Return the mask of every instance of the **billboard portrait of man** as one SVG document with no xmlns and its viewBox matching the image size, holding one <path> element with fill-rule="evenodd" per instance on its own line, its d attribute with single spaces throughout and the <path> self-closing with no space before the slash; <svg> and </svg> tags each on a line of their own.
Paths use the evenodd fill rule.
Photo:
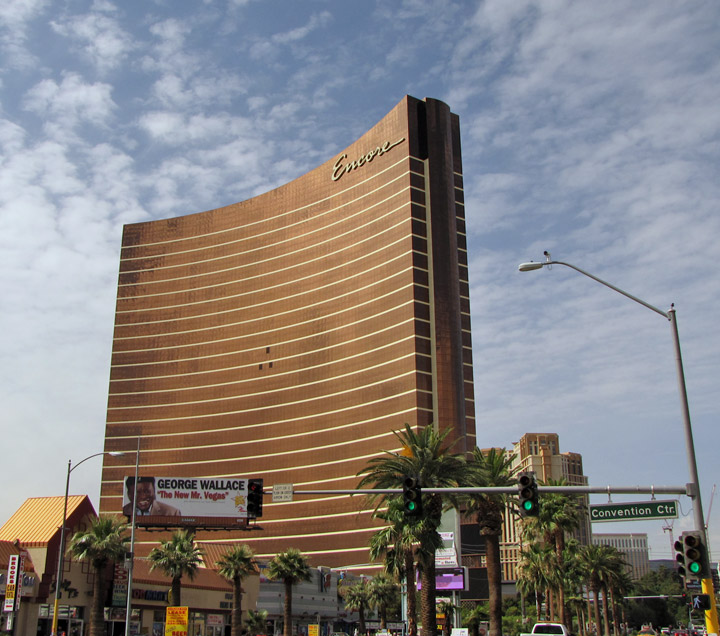
<svg viewBox="0 0 720 636">
<path fill-rule="evenodd" d="M 126 491 L 129 502 L 123 506 L 122 513 L 130 519 L 132 516 L 132 509 L 133 503 L 136 503 L 136 516 L 169 516 L 173 517 L 181 515 L 180 509 L 156 500 L 155 483 L 155 477 L 139 477 L 137 481 L 137 486 L 135 489 L 135 478 L 131 476 L 126 478 Z"/>
</svg>

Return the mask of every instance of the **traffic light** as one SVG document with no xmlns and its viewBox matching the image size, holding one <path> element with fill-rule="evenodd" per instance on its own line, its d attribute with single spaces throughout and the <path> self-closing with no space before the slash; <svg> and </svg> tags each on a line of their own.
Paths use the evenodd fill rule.
<svg viewBox="0 0 720 636">
<path fill-rule="evenodd" d="M 248 479 L 247 507 L 247 516 L 253 518 L 257 518 L 262 516 L 263 495 L 263 479 Z"/>
<path fill-rule="evenodd" d="M 696 580 L 707 578 L 708 574 L 705 569 L 705 551 L 702 539 L 702 534 L 697 531 L 687 531 L 682 533 L 681 538 L 675 542 L 674 546 L 676 553 L 676 561 L 678 564 L 678 573 L 688 581 Z"/>
<path fill-rule="evenodd" d="M 674 542 L 675 556 L 675 560 L 677 564 L 677 570 L 679 575 L 684 579 L 686 578 L 685 560 L 684 551 L 684 545 L 682 539 L 679 539 Z M 687 602 L 687 599 L 684 600 Z"/>
<path fill-rule="evenodd" d="M 520 515 L 523 517 L 536 517 L 539 513 L 539 494 L 534 472 L 524 472 L 519 474 L 518 479 L 518 491 Z"/>
<path fill-rule="evenodd" d="M 403 484 L 403 505 L 405 516 L 408 517 L 418 518 L 422 516 L 422 493 L 419 478 L 415 476 L 405 477 Z"/>
<path fill-rule="evenodd" d="M 701 533 L 697 531 L 688 531 L 681 534 L 684 547 L 685 565 L 686 572 L 688 576 L 698 579 L 706 578 L 706 574 L 704 566 L 704 561 L 705 553 Z"/>
</svg>

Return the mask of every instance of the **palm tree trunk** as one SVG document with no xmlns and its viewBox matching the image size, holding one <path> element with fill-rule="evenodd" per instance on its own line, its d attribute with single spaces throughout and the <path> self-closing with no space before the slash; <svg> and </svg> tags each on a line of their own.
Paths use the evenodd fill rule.
<svg viewBox="0 0 720 636">
<path fill-rule="evenodd" d="M 241 636 L 242 620 L 242 608 L 241 604 L 242 596 L 242 582 L 240 578 L 233 579 L 233 605 L 231 617 L 231 636 Z"/>
<path fill-rule="evenodd" d="M 593 585 L 592 589 L 594 598 L 594 616 L 596 628 L 596 632 L 597 636 L 599 636 L 601 627 L 600 612 L 599 585 Z"/>
<path fill-rule="evenodd" d="M 569 628 L 572 620 L 570 612 L 566 606 L 565 599 L 564 581 L 565 565 L 564 561 L 565 539 L 565 535 L 563 530 L 557 530 L 555 533 L 555 541 L 556 557 L 560 574 L 560 580 L 558 590 L 558 603 L 561 620 Z"/>
<path fill-rule="evenodd" d="M 359 632 L 361 636 L 365 636 L 366 632 L 365 620 L 364 609 L 364 605 L 361 604 L 358 610 L 359 616 Z"/>
<path fill-rule="evenodd" d="M 605 636 L 610 636 L 610 623 L 609 618 L 608 597 L 607 586 L 603 586 L 603 610 L 604 628 L 604 632 Z"/>
<path fill-rule="evenodd" d="M 612 609 L 613 616 L 614 634 L 620 634 L 620 627 L 619 604 L 615 598 L 614 592 L 611 589 L 611 593 Z"/>
<path fill-rule="evenodd" d="M 412 552 L 408 550 L 405 556 L 405 569 L 407 596 L 408 633 L 408 636 L 417 636 L 417 594 L 415 576 L 415 569 L 413 556 Z"/>
<path fill-rule="evenodd" d="M 489 592 L 489 636 L 502 636 L 502 600 L 500 546 L 500 536 L 495 534 L 488 534 L 484 535 L 486 547 L 486 561 Z"/>
<path fill-rule="evenodd" d="M 436 602 L 435 585 L 435 574 L 434 555 L 423 564 L 421 577 L 422 583 L 422 588 L 421 592 L 422 600 L 422 636 L 436 636 L 437 632 L 435 609 Z"/>
<path fill-rule="evenodd" d="M 173 577 L 171 584 L 172 606 L 179 607 L 181 606 L 181 577 Z"/>
<path fill-rule="evenodd" d="M 285 582 L 284 616 L 284 636 L 292 636 L 292 582 Z"/>
<path fill-rule="evenodd" d="M 552 621 L 554 618 L 554 596 L 552 590 L 549 585 L 546 590 L 546 601 L 545 616 L 546 620 Z"/>
<path fill-rule="evenodd" d="M 93 598 L 90 615 L 90 636 L 103 636 L 104 632 L 104 587 L 105 580 L 104 576 L 105 570 L 105 565 L 101 566 L 95 565 L 95 578 L 93 582 Z M 129 620 L 128 616 L 125 620 Z"/>
<path fill-rule="evenodd" d="M 590 631 L 590 625 L 592 613 L 591 596 L 591 590 L 589 586 L 586 586 L 586 594 L 587 592 L 586 601 L 586 625 L 587 631 Z"/>
</svg>

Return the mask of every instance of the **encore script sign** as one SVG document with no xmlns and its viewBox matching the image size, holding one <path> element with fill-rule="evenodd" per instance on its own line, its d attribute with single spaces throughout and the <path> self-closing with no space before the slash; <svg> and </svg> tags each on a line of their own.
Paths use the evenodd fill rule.
<svg viewBox="0 0 720 636">
<path fill-rule="evenodd" d="M 344 153 L 338 158 L 333 167 L 332 180 L 337 181 L 344 175 L 369 163 L 377 156 L 381 156 L 396 146 L 405 141 L 405 136 L 393 142 L 387 141 L 381 146 L 378 146 L 374 149 L 361 156 L 357 159 L 348 163 L 344 163 L 348 155 Z"/>
</svg>

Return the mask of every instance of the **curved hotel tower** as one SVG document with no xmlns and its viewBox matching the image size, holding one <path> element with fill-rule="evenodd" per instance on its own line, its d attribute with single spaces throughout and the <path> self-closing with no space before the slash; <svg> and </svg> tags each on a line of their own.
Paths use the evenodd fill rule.
<svg viewBox="0 0 720 636">
<path fill-rule="evenodd" d="M 119 514 L 123 505 L 123 479 L 135 470 L 135 449 L 140 444 L 140 475 L 209 478 L 263 478 L 266 492 L 275 484 L 293 484 L 297 493 L 291 502 L 273 503 L 267 494 L 259 531 L 197 531 L 201 541 L 243 540 L 263 559 L 289 547 L 299 548 L 316 566 L 368 568 L 368 537 L 379 528 L 362 496 L 298 494 L 300 490 L 353 489 L 358 483 L 357 473 L 383 451 L 400 451 L 394 432 L 406 426 L 452 428 L 453 452 L 470 452 L 475 446 L 469 291 L 458 118 L 440 101 L 406 97 L 379 123 L 328 162 L 276 190 L 236 204 L 196 214 L 125 226 L 122 243 L 106 431 L 106 451 L 127 450 L 125 457 L 104 457 L 100 511 Z M 158 533 L 137 532 L 137 553 L 144 554 L 158 541 Z"/>
</svg>

